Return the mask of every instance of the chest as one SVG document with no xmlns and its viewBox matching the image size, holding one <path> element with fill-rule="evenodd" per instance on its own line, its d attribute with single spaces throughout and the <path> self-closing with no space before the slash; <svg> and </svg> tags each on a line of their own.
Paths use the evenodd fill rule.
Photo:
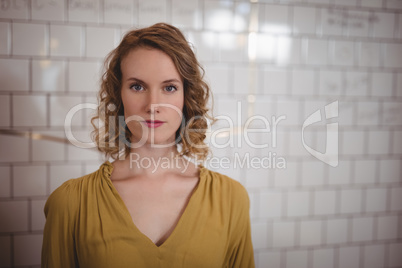
<svg viewBox="0 0 402 268">
<path fill-rule="evenodd" d="M 169 186 L 162 187 L 158 186 L 148 186 L 132 183 L 117 183 L 115 186 L 128 211 L 135 226 L 140 232 L 151 240 L 154 244 L 159 245 L 163 244 L 166 239 L 171 235 L 183 214 L 188 204 L 196 184 L 196 180 L 193 185 Z"/>
</svg>

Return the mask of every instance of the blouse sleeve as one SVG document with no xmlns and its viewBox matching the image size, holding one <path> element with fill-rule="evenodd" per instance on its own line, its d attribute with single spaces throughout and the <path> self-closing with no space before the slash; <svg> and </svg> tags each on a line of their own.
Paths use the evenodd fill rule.
<svg viewBox="0 0 402 268">
<path fill-rule="evenodd" d="M 234 244 L 232 247 L 232 252 L 230 260 L 230 268 L 255 268 L 254 258 L 254 254 L 251 235 L 251 227 L 249 211 L 250 206 L 250 202 L 248 194 L 246 190 L 242 185 L 238 184 L 236 191 L 234 191 L 232 206 L 233 206 L 234 216 L 232 219 L 233 227 Z"/>
<path fill-rule="evenodd" d="M 75 251 L 74 234 L 74 226 L 77 213 L 78 201 L 77 191 L 75 191 L 71 180 L 65 183 L 54 191 L 49 197 L 45 205 L 44 210 L 46 221 L 44 229 L 43 243 L 42 247 L 41 268 L 54 267 L 66 268 L 69 267 L 78 267 Z"/>
</svg>

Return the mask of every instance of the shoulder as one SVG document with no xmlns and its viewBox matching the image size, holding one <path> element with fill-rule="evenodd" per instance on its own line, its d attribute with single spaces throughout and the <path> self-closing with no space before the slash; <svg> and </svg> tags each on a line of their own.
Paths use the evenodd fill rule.
<svg viewBox="0 0 402 268">
<path fill-rule="evenodd" d="M 249 196 L 247 191 L 245 187 L 239 182 L 233 179 L 228 176 L 215 171 L 210 170 L 206 168 L 202 168 L 201 175 L 205 181 L 206 188 L 211 188 L 212 191 L 215 192 L 225 198 L 237 207 L 239 206 L 244 207 L 248 209 L 249 205 Z"/>
<path fill-rule="evenodd" d="M 98 170 L 92 173 L 83 176 L 78 178 L 70 179 L 65 182 L 51 193 L 47 200 L 44 209 L 46 217 L 49 212 L 63 212 L 70 211 L 77 208 L 80 200 L 80 196 L 87 191 L 91 184 L 95 183 L 97 179 L 98 179 L 104 175 L 107 176 L 107 174 L 111 172 L 110 163 L 104 163 Z"/>
</svg>

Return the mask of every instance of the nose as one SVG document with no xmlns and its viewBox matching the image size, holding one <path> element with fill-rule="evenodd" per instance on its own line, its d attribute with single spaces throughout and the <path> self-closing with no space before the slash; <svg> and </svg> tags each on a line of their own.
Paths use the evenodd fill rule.
<svg viewBox="0 0 402 268">
<path fill-rule="evenodd" d="M 145 108 L 147 113 L 152 114 L 159 113 L 159 97 L 157 93 L 157 92 L 151 90 L 148 94 L 147 99 L 146 107 Z"/>
</svg>

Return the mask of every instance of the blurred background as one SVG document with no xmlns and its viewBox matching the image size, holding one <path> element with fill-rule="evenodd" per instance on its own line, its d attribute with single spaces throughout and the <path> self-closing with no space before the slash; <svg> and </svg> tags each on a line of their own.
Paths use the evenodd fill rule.
<svg viewBox="0 0 402 268">
<path fill-rule="evenodd" d="M 39 267 L 44 221 L 43 206 L 50 193 L 68 179 L 78 177 L 96 170 L 105 159 L 95 150 L 76 147 L 67 140 L 64 125 L 67 114 L 74 106 L 84 103 L 95 103 L 104 56 L 117 45 L 126 31 L 160 22 L 170 23 L 182 29 L 206 71 L 206 78 L 214 93 L 213 114 L 221 119 L 213 127 L 208 139 L 213 153 L 206 165 L 241 182 L 249 192 L 251 204 L 250 211 L 256 267 L 285 268 L 359 268 L 402 267 L 402 0 L 266 0 L 262 1 L 168 0 L 64 0 L 1 0 L 0 6 L 0 267 Z M 80 141 L 89 142 L 91 129 L 89 120 L 94 110 L 87 108 L 71 114 L 72 134 Z"/>
</svg>

